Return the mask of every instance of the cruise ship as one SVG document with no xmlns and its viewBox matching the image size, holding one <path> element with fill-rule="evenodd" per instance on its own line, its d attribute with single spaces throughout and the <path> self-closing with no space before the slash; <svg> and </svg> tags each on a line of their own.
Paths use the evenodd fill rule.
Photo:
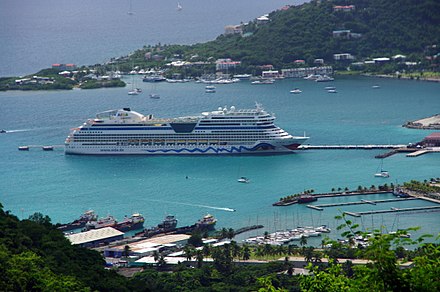
<svg viewBox="0 0 440 292">
<path fill-rule="evenodd" d="M 309 138 L 305 136 L 293 136 L 274 124 L 275 117 L 264 110 L 258 103 L 254 109 L 237 109 L 233 106 L 229 107 L 221 107 L 214 111 L 204 112 L 200 115 L 166 119 L 156 118 L 151 115 L 143 115 L 128 108 L 107 111 L 96 114 L 96 118 L 87 120 L 84 124 L 77 128 L 72 129 L 65 141 L 65 154 L 88 154 L 92 155 L 103 154 L 231 154 L 271 154 L 292 152 Z"/>
</svg>

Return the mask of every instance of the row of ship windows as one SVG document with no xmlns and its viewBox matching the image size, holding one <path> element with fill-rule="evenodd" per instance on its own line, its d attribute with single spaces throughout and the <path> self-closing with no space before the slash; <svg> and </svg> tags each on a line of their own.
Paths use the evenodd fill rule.
<svg viewBox="0 0 440 292">
<path fill-rule="evenodd" d="M 204 143 L 213 142 L 217 142 L 219 141 L 211 140 L 166 140 L 162 139 L 148 140 L 139 140 L 135 139 L 127 140 L 111 140 L 101 139 L 97 140 L 89 139 L 73 139 L 72 142 L 120 142 L 137 143 L 141 142 L 142 143 L 158 143 L 162 142 L 171 143 Z M 237 141 L 250 142 L 254 142 L 257 140 L 255 139 L 232 138 L 230 139 L 225 140 L 228 141 Z"/>
<path fill-rule="evenodd" d="M 185 139 L 186 137 L 181 134 L 171 135 L 173 134 L 152 134 L 148 135 L 142 134 L 133 134 L 129 135 L 115 134 L 91 135 L 83 135 L 74 135 L 74 137 L 84 138 L 88 138 L 88 137 L 92 138 L 96 137 L 99 138 L 104 137 L 127 138 L 133 137 L 146 138 L 162 137 L 167 138 L 181 138 Z M 213 137 L 218 137 L 241 136 L 262 136 L 270 134 L 285 133 L 281 131 L 267 131 L 263 132 L 259 131 L 261 132 L 246 133 L 224 132 L 226 133 L 221 132 L 217 132 L 210 134 L 190 134 L 186 136 L 198 138 Z"/>
</svg>

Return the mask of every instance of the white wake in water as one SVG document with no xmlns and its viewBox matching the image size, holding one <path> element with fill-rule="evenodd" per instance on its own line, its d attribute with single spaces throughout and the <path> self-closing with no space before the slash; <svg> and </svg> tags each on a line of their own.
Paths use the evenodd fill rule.
<svg viewBox="0 0 440 292">
<path fill-rule="evenodd" d="M 183 205 L 197 207 L 213 209 L 218 210 L 230 212 L 235 212 L 236 210 L 231 208 L 221 207 L 210 206 L 206 205 L 194 204 L 180 202 L 176 202 L 161 200 L 148 200 L 151 201 L 174 204 Z"/>
</svg>

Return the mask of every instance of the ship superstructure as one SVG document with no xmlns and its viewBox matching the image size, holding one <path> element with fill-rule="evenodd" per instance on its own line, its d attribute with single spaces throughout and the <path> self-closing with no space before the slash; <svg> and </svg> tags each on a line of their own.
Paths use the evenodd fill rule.
<svg viewBox="0 0 440 292">
<path fill-rule="evenodd" d="M 190 116 L 178 118 L 164 119 L 156 118 L 151 115 L 143 115 L 128 108 L 107 111 L 97 114 L 95 119 L 90 119 L 78 128 L 72 129 L 65 142 L 65 154 L 202 154 L 281 153 L 291 152 L 309 138 L 304 136 L 293 136 L 282 129 L 274 125 L 275 117 L 264 110 L 258 103 L 254 109 L 241 109 L 222 107 L 215 111 L 205 112 L 198 116 Z"/>
</svg>

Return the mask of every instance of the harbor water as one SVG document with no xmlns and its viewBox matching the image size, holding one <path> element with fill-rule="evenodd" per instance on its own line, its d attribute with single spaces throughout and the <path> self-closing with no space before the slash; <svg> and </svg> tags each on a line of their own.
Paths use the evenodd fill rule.
<svg viewBox="0 0 440 292">
<path fill-rule="evenodd" d="M 338 237 L 336 216 L 343 211 L 364 211 L 425 206 L 434 204 L 419 200 L 333 207 L 318 211 L 299 205 L 273 208 L 272 203 L 287 195 L 311 189 L 318 193 L 340 188 L 356 189 L 359 185 L 366 186 L 404 182 L 412 179 L 423 180 L 440 176 L 440 155 L 432 152 L 412 159 L 400 153 L 384 159 L 383 166 L 390 174 L 389 178 L 373 177 L 381 162 L 373 157 L 387 150 L 306 150 L 287 155 L 263 156 L 66 156 L 61 149 L 46 151 L 32 148 L 28 151 L 17 151 L 20 145 L 62 145 L 70 129 L 78 126 L 98 112 L 126 107 L 144 114 L 153 114 L 158 117 L 174 117 L 194 115 L 226 105 L 238 108 L 252 108 L 257 101 L 277 117 L 276 124 L 292 134 L 311 136 L 307 143 L 314 145 L 337 144 L 405 144 L 417 142 L 433 132 L 402 128 L 403 123 L 438 113 L 440 106 L 440 84 L 436 83 L 362 77 L 338 77 L 330 84 L 297 79 L 280 80 L 271 85 L 251 85 L 249 81 L 217 86 L 216 94 L 205 94 L 204 85 L 193 82 L 185 83 L 159 83 L 154 86 L 161 99 L 150 99 L 151 84 L 143 83 L 138 75 L 134 81 L 144 90 L 141 95 L 127 96 L 128 88 L 35 92 L 0 92 L 0 128 L 9 132 L 0 136 L 0 202 L 20 218 L 26 218 L 35 212 L 40 212 L 50 217 L 54 223 L 72 221 L 88 209 L 93 209 L 102 217 L 110 213 L 119 219 L 137 211 L 146 217 L 145 227 L 156 225 L 168 214 L 176 215 L 180 226 L 192 224 L 208 212 L 218 218 L 217 228 L 227 227 L 238 228 L 261 223 L 265 228 L 251 233 L 325 224 L 333 229 L 331 236 Z M 440 212 L 403 213 L 367 215 L 351 219 L 365 228 L 385 226 L 388 231 L 415 226 L 423 227 L 417 234 L 439 232 Z M 385 199 L 392 198 L 391 193 L 366 197 L 322 198 L 312 204 Z M 250 183 L 241 185 L 236 179 L 242 176 L 249 177 Z M 324 88 L 329 85 L 335 86 L 338 92 L 330 95 Z M 295 95 L 288 93 L 293 88 L 300 88 L 303 93 Z M 380 89 L 373 89 L 372 85 L 379 85 Z M 133 82 L 131 76 L 125 81 Z"/>
</svg>

